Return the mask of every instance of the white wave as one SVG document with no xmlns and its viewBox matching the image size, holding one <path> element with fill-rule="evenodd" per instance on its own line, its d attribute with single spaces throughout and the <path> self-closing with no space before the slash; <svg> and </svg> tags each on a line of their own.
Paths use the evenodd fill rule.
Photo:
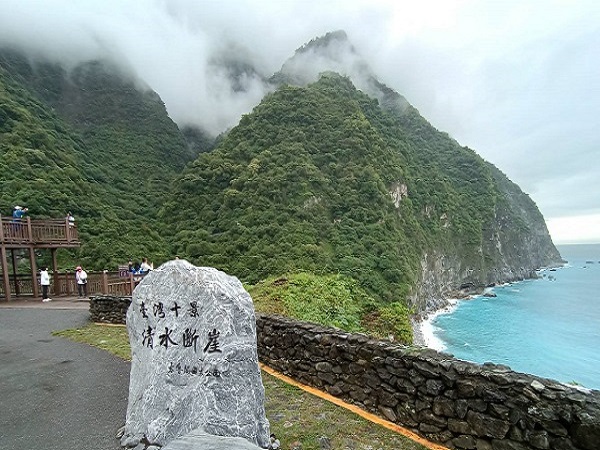
<svg viewBox="0 0 600 450">
<path fill-rule="evenodd" d="M 436 331 L 439 329 L 433 325 L 429 319 L 423 321 L 420 326 L 424 341 L 425 346 L 433 349 L 439 351 L 443 351 L 447 348 L 443 341 L 436 336 Z"/>
<path fill-rule="evenodd" d="M 425 346 L 438 351 L 443 351 L 447 348 L 443 341 L 435 333 L 440 330 L 433 323 L 437 316 L 444 314 L 451 314 L 458 307 L 459 299 L 448 299 L 448 306 L 433 313 L 427 316 L 427 318 L 419 323 L 419 329 L 424 341 Z"/>
</svg>

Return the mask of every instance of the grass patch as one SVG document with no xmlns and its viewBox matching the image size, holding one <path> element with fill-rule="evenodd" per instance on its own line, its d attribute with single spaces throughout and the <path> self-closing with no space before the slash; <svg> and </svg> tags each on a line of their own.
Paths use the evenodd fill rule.
<svg viewBox="0 0 600 450">
<path fill-rule="evenodd" d="M 362 332 L 378 338 L 387 338 L 391 336 L 397 341 L 411 345 L 413 340 L 409 309 L 401 303 L 380 303 L 371 296 L 352 278 L 340 274 L 322 275 L 302 272 L 269 278 L 252 285 L 245 286 L 253 299 L 256 311 L 267 314 L 277 314 L 309 322 L 336 327 L 349 332 Z"/>
<path fill-rule="evenodd" d="M 92 324 L 78 329 L 69 329 L 52 332 L 54 336 L 66 337 L 74 341 L 94 346 L 109 352 L 125 360 L 131 361 L 131 352 L 126 328 L 123 326 L 114 326 Z"/>
<path fill-rule="evenodd" d="M 322 450 L 322 441 L 327 440 L 330 444 L 330 448 L 348 450 L 382 450 L 386 449 L 409 450 L 425 450 L 425 447 L 403 436 L 369 421 L 343 408 L 328 402 L 280 380 L 263 371 L 262 376 L 266 399 L 265 408 L 271 427 L 271 432 L 276 434 L 280 440 L 284 449 L 291 448 L 293 443 L 298 442 L 303 450 Z M 91 324 L 82 328 L 53 332 L 53 335 L 68 338 L 77 342 L 88 344 L 105 350 L 123 359 L 130 360 L 130 349 L 126 327 Z"/>
<path fill-rule="evenodd" d="M 282 442 L 282 448 L 292 448 L 292 443 L 300 441 L 302 450 L 319 450 L 327 447 L 321 444 L 321 440 L 328 439 L 332 449 L 352 449 L 369 450 L 384 449 L 421 450 L 426 448 L 405 437 L 369 421 L 343 408 L 328 402 L 280 380 L 262 371 L 262 377 L 265 388 L 266 402 L 265 406 L 267 417 L 270 422 L 271 432 L 276 434 Z"/>
<path fill-rule="evenodd" d="M 367 305 L 374 302 L 355 281 L 348 277 L 340 275 L 317 275 L 309 273 L 288 274 L 280 277 L 272 277 L 248 287 L 257 311 L 268 313 L 275 313 L 305 321 L 341 328 L 347 331 L 354 332 L 365 331 L 361 325 L 361 317 Z"/>
</svg>

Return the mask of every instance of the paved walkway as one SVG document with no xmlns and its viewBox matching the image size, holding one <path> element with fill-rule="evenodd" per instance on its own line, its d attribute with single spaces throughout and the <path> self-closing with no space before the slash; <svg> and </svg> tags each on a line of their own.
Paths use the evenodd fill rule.
<svg viewBox="0 0 600 450">
<path fill-rule="evenodd" d="M 64 298 L 43 304 L 40 300 L 21 300 L 8 303 L 0 302 L 0 450 L 27 450 L 36 449 L 59 450 L 79 450 L 83 448 L 91 448 L 99 450 L 116 450 L 120 448 L 115 435 L 118 428 L 124 424 L 127 404 L 130 364 L 96 348 L 51 335 L 51 331 L 83 326 L 89 321 L 88 302 L 75 298 Z"/>
<path fill-rule="evenodd" d="M 68 309 L 89 310 L 89 298 L 79 298 L 75 296 L 70 296 L 68 297 L 58 297 L 54 298 L 49 302 L 44 302 L 40 299 L 35 299 L 27 297 L 20 297 L 16 299 L 14 298 L 8 302 L 1 298 L 0 299 L 0 309 L 21 309 L 25 308 L 46 309 Z"/>
</svg>

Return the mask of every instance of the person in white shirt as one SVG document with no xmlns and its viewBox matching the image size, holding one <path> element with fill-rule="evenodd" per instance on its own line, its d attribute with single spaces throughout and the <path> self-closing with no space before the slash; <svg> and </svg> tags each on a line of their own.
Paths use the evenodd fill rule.
<svg viewBox="0 0 600 450">
<path fill-rule="evenodd" d="M 268 449 L 277 450 L 275 449 L 280 449 L 280 442 L 277 438 L 275 434 L 271 434 L 270 437 L 270 443 Z"/>
<path fill-rule="evenodd" d="M 87 297 L 87 273 L 83 270 L 81 266 L 76 267 L 76 279 L 78 291 L 78 296 L 81 297 Z"/>
<path fill-rule="evenodd" d="M 48 297 L 48 293 L 50 284 L 50 278 L 47 267 L 44 267 L 40 272 L 40 282 L 42 289 L 42 301 L 45 302 L 51 301 L 52 300 Z"/>
<path fill-rule="evenodd" d="M 140 273 L 144 273 L 144 274 L 150 271 L 151 270 L 153 270 L 153 266 L 149 264 L 148 265 L 147 258 L 143 258 L 142 261 L 142 263 L 140 267 Z"/>
<path fill-rule="evenodd" d="M 68 222 L 70 228 L 73 228 L 75 225 L 75 219 L 70 210 L 67 214 L 66 219 Z"/>
</svg>

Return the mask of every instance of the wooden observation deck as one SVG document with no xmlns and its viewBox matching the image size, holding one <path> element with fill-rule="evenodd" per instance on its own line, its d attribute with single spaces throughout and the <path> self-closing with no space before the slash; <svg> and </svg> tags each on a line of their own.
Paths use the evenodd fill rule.
<svg viewBox="0 0 600 450">
<path fill-rule="evenodd" d="M 35 249 L 50 249 L 52 257 L 53 270 L 56 274 L 56 250 L 60 248 L 75 248 L 81 246 L 76 226 L 67 219 L 52 219 L 38 220 L 29 218 L 17 219 L 10 217 L 4 217 L 0 216 L 0 253 L 4 300 L 9 301 L 13 290 L 18 297 L 19 291 L 17 280 L 17 264 L 14 250 L 27 250 L 29 254 L 31 273 L 32 292 L 34 297 L 38 297 L 38 289 L 36 259 Z M 8 269 L 8 254 L 9 250 L 11 254 L 13 284 Z"/>
</svg>

